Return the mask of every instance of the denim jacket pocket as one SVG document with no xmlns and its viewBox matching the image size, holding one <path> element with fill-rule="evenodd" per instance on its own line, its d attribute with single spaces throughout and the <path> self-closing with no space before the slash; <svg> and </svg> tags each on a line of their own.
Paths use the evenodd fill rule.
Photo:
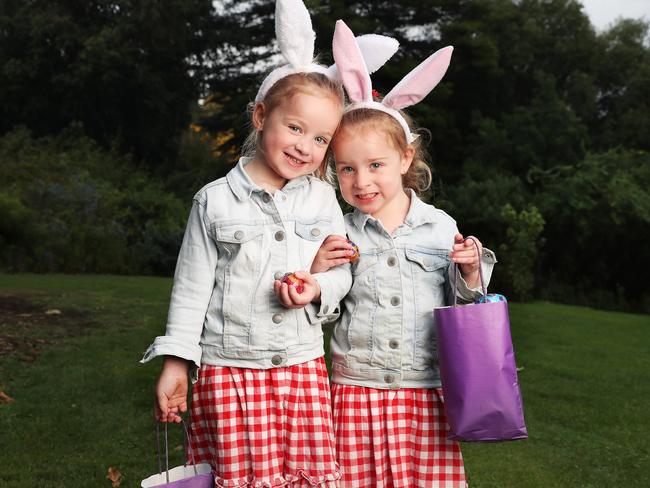
<svg viewBox="0 0 650 488">
<path fill-rule="evenodd" d="M 264 229 L 258 226 L 247 224 L 228 224 L 215 227 L 217 246 L 220 253 L 218 264 L 222 271 L 217 277 L 218 285 L 223 291 L 223 347 L 225 351 L 235 351 L 248 347 L 250 331 L 252 321 L 255 295 L 255 284 L 251 277 L 259 276 L 261 264 L 265 260 L 263 247 Z"/>
<path fill-rule="evenodd" d="M 311 221 L 295 221 L 295 232 L 299 239 L 299 255 L 302 266 L 308 270 L 311 265 L 312 261 L 325 238 L 331 233 L 332 225 L 330 220 L 326 219 L 319 219 Z"/>
<path fill-rule="evenodd" d="M 405 255 L 407 260 L 418 265 L 422 270 L 428 273 L 432 273 L 432 275 L 427 275 L 425 281 L 428 283 L 439 284 L 443 284 L 445 280 L 445 272 L 449 263 L 449 258 L 439 253 L 430 253 L 406 248 L 405 251 Z"/>
<path fill-rule="evenodd" d="M 295 228 L 296 233 L 303 239 L 310 241 L 316 241 L 321 242 L 330 234 L 331 226 L 331 220 L 317 220 L 312 222 L 304 222 L 296 221 Z"/>
</svg>

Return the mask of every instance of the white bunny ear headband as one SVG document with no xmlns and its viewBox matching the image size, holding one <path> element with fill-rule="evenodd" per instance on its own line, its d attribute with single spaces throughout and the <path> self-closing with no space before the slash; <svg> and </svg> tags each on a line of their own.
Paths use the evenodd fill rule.
<svg viewBox="0 0 650 488">
<path fill-rule="evenodd" d="M 342 20 L 337 20 L 333 42 L 333 54 L 342 82 L 351 101 L 350 105 L 346 108 L 346 112 L 358 109 L 367 108 L 381 111 L 395 118 L 399 123 L 404 131 L 408 144 L 412 143 L 418 136 L 412 134 L 406 121 L 398 110 L 416 104 L 428 95 L 443 77 L 450 63 L 453 47 L 447 46 L 437 51 L 410 72 L 379 102 L 374 101 L 372 97 L 372 88 L 369 72 L 353 33 Z"/>
<path fill-rule="evenodd" d="M 260 102 L 272 86 L 281 79 L 292 74 L 314 72 L 323 74 L 333 80 L 341 82 L 340 77 L 336 64 L 328 67 L 313 63 L 315 34 L 313 30 L 309 13 L 302 0 L 276 0 L 275 28 L 279 46 L 282 54 L 288 63 L 274 70 L 264 79 L 255 98 L 255 102 Z M 380 68 L 397 51 L 398 43 L 395 39 L 383 36 L 370 34 L 358 37 L 357 40 L 361 55 L 370 74 Z"/>
</svg>

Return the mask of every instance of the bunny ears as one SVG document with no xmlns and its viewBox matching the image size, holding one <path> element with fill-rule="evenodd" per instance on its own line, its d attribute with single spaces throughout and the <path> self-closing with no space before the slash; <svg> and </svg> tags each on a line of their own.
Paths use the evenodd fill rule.
<svg viewBox="0 0 650 488">
<path fill-rule="evenodd" d="M 255 103 L 263 100 L 269 89 L 279 80 L 292 74 L 314 72 L 321 73 L 333 80 L 341 81 L 336 63 L 328 68 L 318 64 L 313 63 L 315 35 L 313 30 L 309 13 L 302 0 L 277 0 L 275 14 L 275 29 L 279 47 L 282 54 L 288 63 L 274 70 L 263 80 L 255 99 Z M 368 72 L 372 73 L 381 67 L 397 51 L 398 43 L 395 39 L 373 34 L 357 37 L 359 53 L 365 62 Z"/>
<path fill-rule="evenodd" d="M 428 95 L 444 76 L 450 63 L 453 47 L 447 46 L 437 51 L 406 75 L 384 98 L 381 103 L 373 101 L 372 94 L 372 88 L 369 72 L 358 44 L 352 32 L 343 21 L 338 20 L 336 24 L 333 43 L 333 55 L 343 84 L 352 103 L 346 108 L 346 112 L 357 109 L 366 108 L 382 111 L 395 118 L 403 128 L 408 144 L 412 143 L 418 136 L 411 133 L 408 124 L 398 110 L 416 104 Z"/>
</svg>

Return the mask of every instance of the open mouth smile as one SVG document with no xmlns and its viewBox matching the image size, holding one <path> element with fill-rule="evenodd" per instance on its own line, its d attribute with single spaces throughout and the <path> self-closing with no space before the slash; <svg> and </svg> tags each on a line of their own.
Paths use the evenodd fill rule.
<svg viewBox="0 0 650 488">
<path fill-rule="evenodd" d="M 356 199 L 362 202 L 368 202 L 373 200 L 378 194 L 378 192 L 375 192 L 371 193 L 367 193 L 354 195 Z"/>
<path fill-rule="evenodd" d="M 284 153 L 285 157 L 289 163 L 291 165 L 295 167 L 301 167 L 309 163 L 306 162 L 298 159 L 294 157 L 287 153 Z"/>
</svg>

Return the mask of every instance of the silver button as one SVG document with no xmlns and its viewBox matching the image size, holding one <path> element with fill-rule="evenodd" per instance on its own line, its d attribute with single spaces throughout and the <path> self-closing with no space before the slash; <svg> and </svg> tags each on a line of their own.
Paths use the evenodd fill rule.
<svg viewBox="0 0 650 488">
<path fill-rule="evenodd" d="M 386 374 L 384 377 L 385 384 L 386 383 L 390 384 L 392 383 L 396 380 L 395 379 L 394 375 L 390 374 Z"/>
<path fill-rule="evenodd" d="M 239 230 L 234 233 L 234 238 L 237 240 L 241 240 L 244 236 L 244 235 L 243 231 Z"/>
<path fill-rule="evenodd" d="M 393 256 L 392 256 L 388 258 L 387 262 L 388 266 L 392 267 L 396 265 L 397 263 L 397 259 Z"/>
<path fill-rule="evenodd" d="M 285 235 L 283 231 L 277 231 L 274 236 L 276 241 L 281 241 L 284 239 Z"/>
<path fill-rule="evenodd" d="M 272 364 L 275 366 L 277 366 L 281 364 L 283 360 L 282 356 L 278 355 L 274 355 L 271 359 Z"/>
<path fill-rule="evenodd" d="M 393 306 L 396 306 L 400 304 L 401 302 L 400 298 L 396 296 L 393 296 L 390 301 Z"/>
<path fill-rule="evenodd" d="M 262 196 L 262 199 L 264 203 L 269 203 L 271 199 L 271 197 L 268 193 L 264 193 Z"/>
<path fill-rule="evenodd" d="M 272 320 L 275 324 L 277 324 L 281 323 L 283 319 L 283 315 L 279 313 L 273 315 Z"/>
<path fill-rule="evenodd" d="M 311 233 L 312 236 L 317 237 L 321 234 L 321 233 L 320 229 L 316 228 L 313 228 L 310 233 Z"/>
<path fill-rule="evenodd" d="M 274 274 L 274 279 L 277 280 L 281 280 L 283 278 L 284 274 L 283 272 L 279 271 Z"/>
<path fill-rule="evenodd" d="M 399 342 L 396 340 L 394 339 L 389 341 L 389 347 L 392 349 L 397 349 L 399 346 Z"/>
<path fill-rule="evenodd" d="M 323 313 L 327 314 L 329 311 L 329 306 L 327 305 L 326 304 L 323 308 Z"/>
<path fill-rule="evenodd" d="M 424 266 L 430 266 L 432 264 L 431 260 L 427 259 L 424 259 L 423 262 Z"/>
</svg>

